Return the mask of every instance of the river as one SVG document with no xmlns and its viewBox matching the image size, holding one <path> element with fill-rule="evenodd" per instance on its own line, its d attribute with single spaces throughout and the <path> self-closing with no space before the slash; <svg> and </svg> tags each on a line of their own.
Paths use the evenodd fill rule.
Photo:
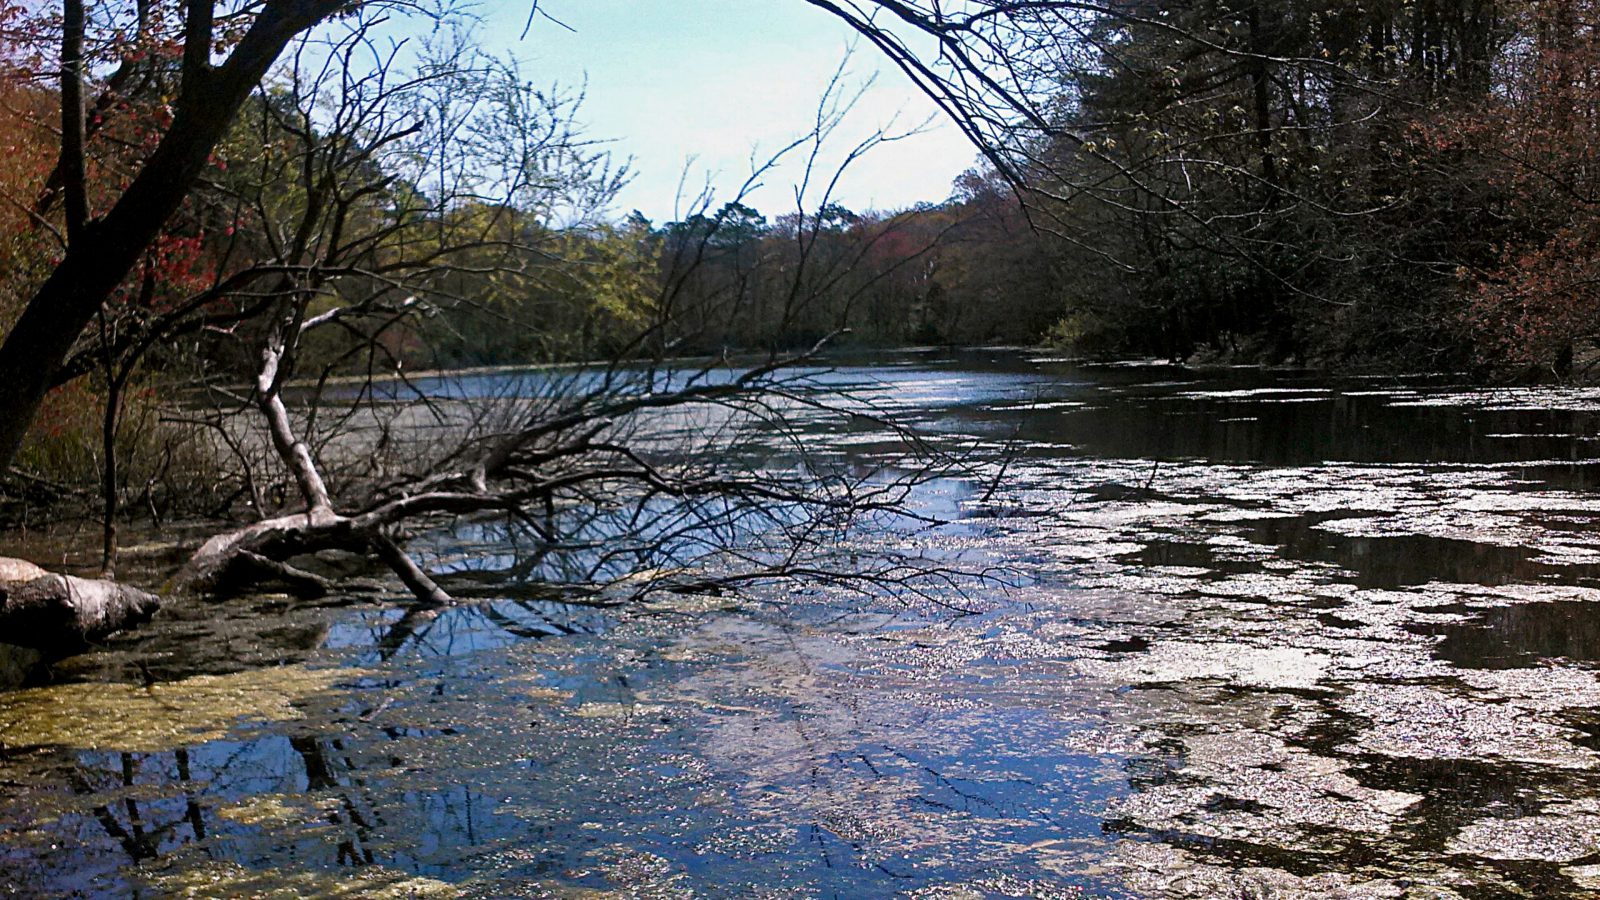
<svg viewBox="0 0 1600 900">
<path fill-rule="evenodd" d="M 0 891 L 25 896 L 937 897 L 1386 898 L 1600 897 L 1600 543 L 1594 491 L 1600 472 L 1600 390 L 1463 388 L 1450 377 L 1334 378 L 1305 372 L 1144 364 L 1090 365 L 995 351 L 900 356 L 835 372 L 951 446 L 979 439 L 1010 454 L 991 482 L 941 479 L 919 488 L 914 503 L 951 523 L 881 537 L 1006 574 L 934 600 L 854 596 L 801 582 L 736 596 L 663 595 L 638 607 L 593 609 L 478 578 L 480 601 L 425 617 L 359 595 L 311 604 L 273 595 L 174 607 L 148 626 L 54 667 L 52 683 L 0 694 Z M 431 546 L 436 566 L 494 555 L 494 531 Z M 868 461 L 891 437 L 863 425 L 833 439 Z"/>
</svg>

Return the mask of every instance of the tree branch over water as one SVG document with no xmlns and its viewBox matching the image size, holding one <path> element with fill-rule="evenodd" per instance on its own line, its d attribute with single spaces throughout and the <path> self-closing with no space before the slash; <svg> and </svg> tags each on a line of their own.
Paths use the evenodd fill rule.
<svg viewBox="0 0 1600 900">
<path fill-rule="evenodd" d="M 836 335 L 741 366 L 725 356 L 694 362 L 670 357 L 698 327 L 681 313 L 721 303 L 736 312 L 752 279 L 782 279 L 774 321 L 797 323 L 855 264 L 820 257 L 818 239 L 832 223 L 832 178 L 818 178 L 820 198 L 798 194 L 793 251 L 772 274 L 773 259 L 733 261 L 730 282 L 704 280 L 727 215 L 690 217 L 708 226 L 662 258 L 658 294 L 634 293 L 608 312 L 637 322 L 608 362 L 506 375 L 496 391 L 459 393 L 467 378 L 413 379 L 389 354 L 390 327 L 415 333 L 539 279 L 563 259 L 552 217 L 572 231 L 602 210 L 621 180 L 573 131 L 561 100 L 528 92 L 511 68 L 480 56 L 460 37 L 424 47 L 413 75 L 390 53 L 384 65 L 354 83 L 340 67 L 302 68 L 297 61 L 339 59 L 372 44 L 371 23 L 358 19 L 324 51 L 298 50 L 289 89 L 260 107 L 268 149 L 252 171 L 230 169 L 230 188 L 257 217 L 249 230 L 268 236 L 251 263 L 262 285 L 248 302 L 271 309 L 264 328 L 232 328 L 225 338 L 253 350 L 259 365 L 247 402 L 263 426 L 255 439 L 242 406 L 225 407 L 214 427 L 228 439 L 251 483 L 263 478 L 261 462 L 242 458 L 265 445 L 293 495 L 280 512 L 207 541 L 179 575 L 178 587 L 213 593 L 243 589 L 263 580 L 315 595 L 335 587 L 292 561 L 331 548 L 371 556 L 390 569 L 420 602 L 449 603 L 449 591 L 402 546 L 410 535 L 495 516 L 530 535 L 541 557 L 566 557 L 573 590 L 621 584 L 628 593 L 693 582 L 707 589 L 792 574 L 835 583 L 894 585 L 955 578 L 952 568 L 899 562 L 884 568 L 858 558 L 855 569 L 822 565 L 854 528 L 877 516 L 918 520 L 904 505 L 909 490 L 956 463 L 868 402 L 831 383 L 819 360 Z M 911 474 L 885 475 L 873 466 L 826 458 L 817 429 L 869 416 L 901 443 Z M 779 154 L 811 145 L 804 186 L 849 103 L 830 87 L 813 129 Z M 328 361 L 312 385 L 297 381 L 310 354 Z M 332 378 L 332 371 L 363 357 L 365 375 Z M 846 156 L 846 165 L 886 136 L 879 134 Z"/>
</svg>

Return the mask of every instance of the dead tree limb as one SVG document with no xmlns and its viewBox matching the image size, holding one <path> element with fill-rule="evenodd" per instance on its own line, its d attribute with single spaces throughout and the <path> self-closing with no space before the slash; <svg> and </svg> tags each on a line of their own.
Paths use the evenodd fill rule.
<svg viewBox="0 0 1600 900">
<path fill-rule="evenodd" d="M 108 581 L 56 574 L 19 559 L 0 558 L 0 636 L 5 642 L 50 651 L 68 651 L 80 648 L 111 633 L 142 622 L 155 613 L 161 602 L 158 596 L 133 587 Z"/>
</svg>

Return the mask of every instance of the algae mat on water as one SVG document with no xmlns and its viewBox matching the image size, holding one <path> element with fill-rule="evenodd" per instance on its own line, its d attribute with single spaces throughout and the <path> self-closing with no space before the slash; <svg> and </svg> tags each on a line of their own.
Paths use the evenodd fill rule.
<svg viewBox="0 0 1600 900">
<path fill-rule="evenodd" d="M 293 900 L 300 897 L 385 899 L 390 898 L 414 898 L 420 900 L 457 897 L 460 893 L 456 887 L 437 880 L 372 866 L 352 875 L 318 872 L 256 871 L 228 862 L 211 862 L 195 867 L 157 873 L 149 881 L 149 886 L 163 896 L 179 898 L 249 897 L 261 900 Z"/>
<path fill-rule="evenodd" d="M 253 670 L 225 675 L 202 675 L 147 686 L 122 683 L 75 683 L 33 688 L 0 695 L 0 745 L 7 747 L 55 746 L 114 751 L 160 752 L 219 738 L 240 720 L 283 721 L 301 718 L 295 703 L 363 674 L 355 669 L 311 668 L 297 665 Z"/>
</svg>

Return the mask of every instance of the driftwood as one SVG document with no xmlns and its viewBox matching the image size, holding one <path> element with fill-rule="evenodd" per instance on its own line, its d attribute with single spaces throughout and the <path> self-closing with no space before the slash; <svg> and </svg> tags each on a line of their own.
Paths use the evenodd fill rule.
<svg viewBox="0 0 1600 900">
<path fill-rule="evenodd" d="M 215 536 L 204 543 L 172 580 L 174 590 L 205 595 L 225 595 L 261 582 L 277 582 L 302 597 L 320 597 L 358 584 L 309 571 L 288 561 L 291 557 L 335 551 L 374 556 L 390 567 L 421 603 L 446 604 L 452 600 L 372 520 L 361 517 L 345 517 L 324 508 L 315 512 L 283 516 Z"/>
<path fill-rule="evenodd" d="M 133 587 L 108 581 L 55 574 L 23 560 L 0 557 L 0 642 L 40 649 L 63 650 L 81 647 L 112 632 L 140 623 L 154 614 L 162 602 L 158 596 Z"/>
</svg>

